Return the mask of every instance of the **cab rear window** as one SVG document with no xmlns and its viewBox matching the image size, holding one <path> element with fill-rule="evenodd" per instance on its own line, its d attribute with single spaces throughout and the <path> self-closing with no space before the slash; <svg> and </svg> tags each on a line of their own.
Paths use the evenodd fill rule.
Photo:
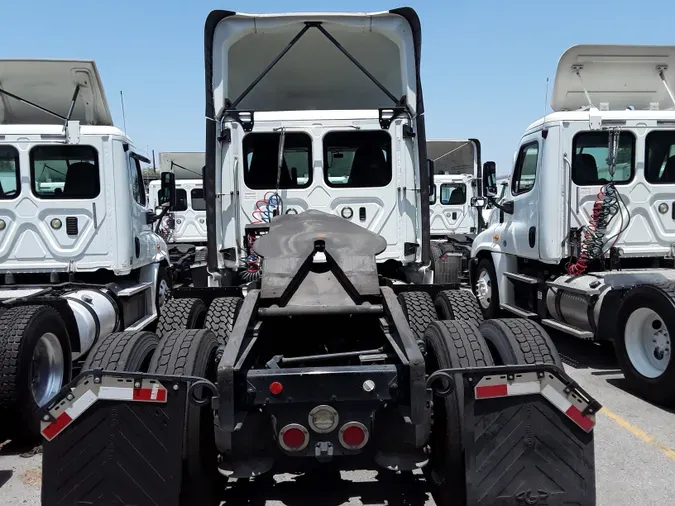
<svg viewBox="0 0 675 506">
<path fill-rule="evenodd" d="M 20 192 L 19 156 L 18 150 L 12 146 L 0 146 L 0 200 L 8 200 L 16 198 Z"/>
<path fill-rule="evenodd" d="M 90 146 L 56 145 L 34 146 L 30 152 L 30 166 L 32 191 L 35 196 L 42 199 L 92 199 L 100 195 L 100 181 L 98 155 L 96 149 Z"/>
</svg>

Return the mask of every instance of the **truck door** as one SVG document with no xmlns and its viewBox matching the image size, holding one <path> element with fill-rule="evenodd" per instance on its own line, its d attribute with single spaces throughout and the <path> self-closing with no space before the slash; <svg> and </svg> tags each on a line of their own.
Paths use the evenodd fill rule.
<svg viewBox="0 0 675 506">
<path fill-rule="evenodd" d="M 436 184 L 436 191 L 433 200 L 430 196 L 431 230 L 432 236 L 444 236 L 450 234 L 460 234 L 471 233 L 472 224 L 468 193 L 471 189 L 465 180 L 444 180 L 438 175 L 439 180 Z"/>
<path fill-rule="evenodd" d="M 504 213 L 504 222 L 498 235 L 501 249 L 506 253 L 517 255 L 518 257 L 535 259 L 539 257 L 538 237 L 539 216 L 546 211 L 539 208 L 539 187 L 542 185 L 537 183 L 537 174 L 540 163 L 542 146 L 540 132 L 538 131 L 524 137 L 517 155 L 510 186 L 509 197 L 504 201 L 513 203 L 513 214 Z"/>
</svg>

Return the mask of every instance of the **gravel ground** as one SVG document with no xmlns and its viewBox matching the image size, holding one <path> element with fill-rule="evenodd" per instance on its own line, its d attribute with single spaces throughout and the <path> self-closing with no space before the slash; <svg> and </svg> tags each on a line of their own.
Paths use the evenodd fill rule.
<svg viewBox="0 0 675 506">
<path fill-rule="evenodd" d="M 598 506 L 616 506 L 620 505 L 661 506 L 672 503 L 675 492 L 675 415 L 639 399 L 626 389 L 622 375 L 618 370 L 612 352 L 594 345 L 559 336 L 556 340 L 568 373 L 603 404 L 604 410 L 598 415 L 595 433 L 596 449 L 597 502 Z M 424 481 L 420 478 L 411 482 L 400 477 L 380 479 L 375 471 L 342 472 L 342 483 L 327 494 L 327 484 L 302 476 L 276 475 L 274 487 L 250 483 L 238 484 L 228 491 L 228 503 L 240 505 L 273 506 L 328 506 L 385 505 L 427 506 L 435 504 L 427 493 Z M 0 506 L 14 506 L 19 505 L 38 506 L 40 502 L 41 455 L 23 457 L 9 444 L 0 449 Z"/>
</svg>

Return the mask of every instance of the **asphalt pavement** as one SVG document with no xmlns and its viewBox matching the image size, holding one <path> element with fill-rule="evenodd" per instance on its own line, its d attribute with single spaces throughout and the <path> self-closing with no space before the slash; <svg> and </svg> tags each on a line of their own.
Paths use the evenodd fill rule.
<svg viewBox="0 0 675 506">
<path fill-rule="evenodd" d="M 668 411 L 640 399 L 627 389 L 611 349 L 563 336 L 554 336 L 569 375 L 604 405 L 603 410 L 598 414 L 595 435 L 597 498 L 597 506 L 665 506 L 675 502 L 675 411 Z M 327 481 L 311 476 L 276 475 L 273 481 L 236 483 L 226 491 L 227 504 L 265 506 L 351 506 L 364 505 L 429 506 L 434 505 L 421 475 L 412 480 L 403 476 L 371 471 L 342 472 L 342 481 Z M 21 455 L 21 450 L 7 443 L 0 451 L 0 506 L 40 506 L 41 455 Z"/>
</svg>

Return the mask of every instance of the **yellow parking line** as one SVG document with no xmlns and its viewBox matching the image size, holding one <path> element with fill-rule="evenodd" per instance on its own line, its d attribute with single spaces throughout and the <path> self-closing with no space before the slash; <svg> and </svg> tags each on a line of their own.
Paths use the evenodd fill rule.
<svg viewBox="0 0 675 506">
<path fill-rule="evenodd" d="M 668 457 L 675 460 L 675 449 L 671 448 L 665 444 L 657 440 L 639 428 L 626 421 L 620 416 L 604 407 L 603 407 L 600 412 L 602 414 L 616 423 L 616 424 L 625 429 L 644 442 L 657 448 Z"/>
</svg>

